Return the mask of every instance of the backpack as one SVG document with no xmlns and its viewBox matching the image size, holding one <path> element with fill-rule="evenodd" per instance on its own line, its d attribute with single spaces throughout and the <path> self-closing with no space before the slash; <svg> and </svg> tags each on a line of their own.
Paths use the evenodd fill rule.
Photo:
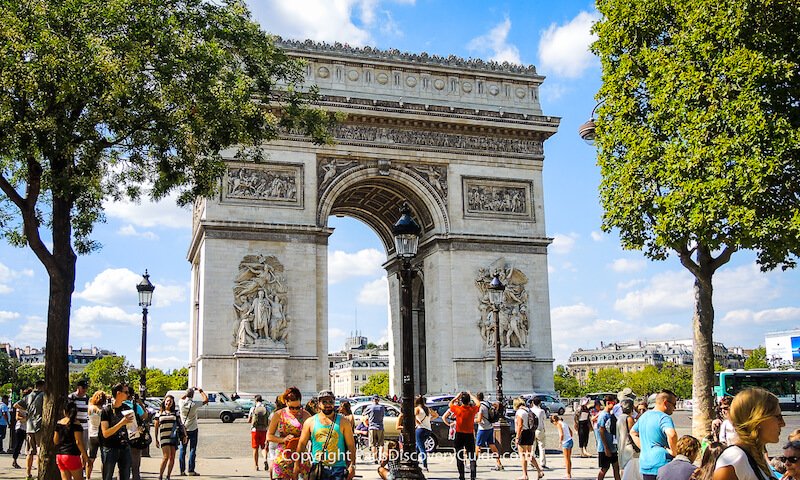
<svg viewBox="0 0 800 480">
<path fill-rule="evenodd" d="M 254 409 L 254 417 L 252 425 L 257 430 L 261 429 L 265 430 L 269 427 L 269 422 L 267 413 L 267 409 L 261 405 L 257 405 Z"/>
<path fill-rule="evenodd" d="M 492 405 L 487 402 L 483 402 L 483 405 L 487 407 L 488 415 L 487 420 L 493 424 L 499 421 L 500 417 L 500 412 Z"/>
<path fill-rule="evenodd" d="M 525 430 L 529 430 L 533 429 L 534 430 L 538 429 L 538 417 L 531 409 L 527 407 L 523 407 L 527 413 L 527 421 L 525 426 Z"/>
</svg>

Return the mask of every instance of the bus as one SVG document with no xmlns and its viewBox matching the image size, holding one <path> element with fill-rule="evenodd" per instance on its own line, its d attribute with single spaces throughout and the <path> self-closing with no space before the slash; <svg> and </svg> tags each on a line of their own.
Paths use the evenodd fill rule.
<svg viewBox="0 0 800 480">
<path fill-rule="evenodd" d="M 718 373 L 719 381 L 715 383 L 715 395 L 719 398 L 726 396 L 734 396 L 741 390 L 751 387 L 760 387 L 769 391 L 778 397 L 782 411 L 800 411 L 800 371 L 796 370 L 727 370 Z"/>
</svg>

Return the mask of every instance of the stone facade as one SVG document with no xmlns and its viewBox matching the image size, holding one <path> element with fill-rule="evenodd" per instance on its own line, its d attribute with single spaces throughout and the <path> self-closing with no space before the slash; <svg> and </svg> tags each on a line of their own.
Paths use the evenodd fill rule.
<svg viewBox="0 0 800 480">
<path fill-rule="evenodd" d="M 693 365 L 693 344 L 691 340 L 668 340 L 668 341 L 601 343 L 600 348 L 594 349 L 579 349 L 572 353 L 567 364 L 568 371 L 582 384 L 588 380 L 590 373 L 596 373 L 603 369 L 611 368 L 618 369 L 623 373 L 641 371 L 647 366 L 654 366 L 659 368 L 666 364 L 689 366 Z M 728 350 L 722 343 L 714 342 L 714 349 L 715 361 L 726 368 L 743 368 L 745 358 L 740 354 Z"/>
<path fill-rule="evenodd" d="M 546 246 L 552 241 L 545 234 L 542 182 L 543 142 L 557 130 L 559 120 L 542 114 L 537 91 L 544 78 L 528 67 L 312 43 L 282 42 L 288 54 L 306 60 L 306 83 L 319 86 L 322 107 L 348 115 L 334 131 L 335 145 L 316 146 L 295 132 L 287 132 L 277 141 L 263 146 L 264 162 L 241 161 L 232 150 L 219 197 L 198 200 L 195 204 L 192 239 L 188 256 L 193 272 L 190 384 L 228 391 L 277 393 L 287 385 L 297 385 L 306 395 L 328 385 L 327 302 L 327 222 L 330 215 L 350 216 L 365 222 L 379 235 L 386 249 L 390 296 L 389 353 L 388 358 L 392 393 L 400 393 L 399 284 L 391 227 L 399 217 L 399 206 L 407 201 L 423 231 L 414 265 L 418 272 L 413 286 L 416 392 L 434 392 L 494 390 L 494 347 L 485 337 L 486 309 L 480 280 L 497 271 L 514 279 L 501 319 L 510 333 L 503 340 L 504 387 L 509 394 L 553 389 Z M 261 267 L 251 274 L 241 265 L 268 258 L 282 268 L 279 281 Z M 268 334 L 276 307 L 280 312 L 280 338 Z"/>
</svg>

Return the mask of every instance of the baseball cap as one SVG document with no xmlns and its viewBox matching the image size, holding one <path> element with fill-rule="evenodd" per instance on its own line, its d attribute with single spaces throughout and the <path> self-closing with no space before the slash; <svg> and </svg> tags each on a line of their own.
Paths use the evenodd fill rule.
<svg viewBox="0 0 800 480">
<path fill-rule="evenodd" d="M 319 399 L 324 398 L 335 398 L 335 396 L 333 392 L 329 390 L 323 390 L 319 392 L 317 396 Z"/>
<path fill-rule="evenodd" d="M 632 389 L 628 387 L 625 387 L 625 388 L 617 393 L 617 399 L 620 400 L 629 399 L 634 396 L 633 395 Z"/>
<path fill-rule="evenodd" d="M 87 381 L 82 379 L 83 380 L 79 380 L 76 384 L 76 387 L 79 387 L 88 388 L 88 383 Z"/>
</svg>

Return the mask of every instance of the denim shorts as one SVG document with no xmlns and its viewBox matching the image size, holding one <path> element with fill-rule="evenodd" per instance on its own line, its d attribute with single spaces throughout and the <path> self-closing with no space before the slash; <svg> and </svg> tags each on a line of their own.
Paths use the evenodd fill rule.
<svg viewBox="0 0 800 480">
<path fill-rule="evenodd" d="M 562 448 L 565 449 L 572 449 L 574 445 L 573 439 L 570 438 L 570 439 L 565 442 L 562 443 Z"/>
</svg>

